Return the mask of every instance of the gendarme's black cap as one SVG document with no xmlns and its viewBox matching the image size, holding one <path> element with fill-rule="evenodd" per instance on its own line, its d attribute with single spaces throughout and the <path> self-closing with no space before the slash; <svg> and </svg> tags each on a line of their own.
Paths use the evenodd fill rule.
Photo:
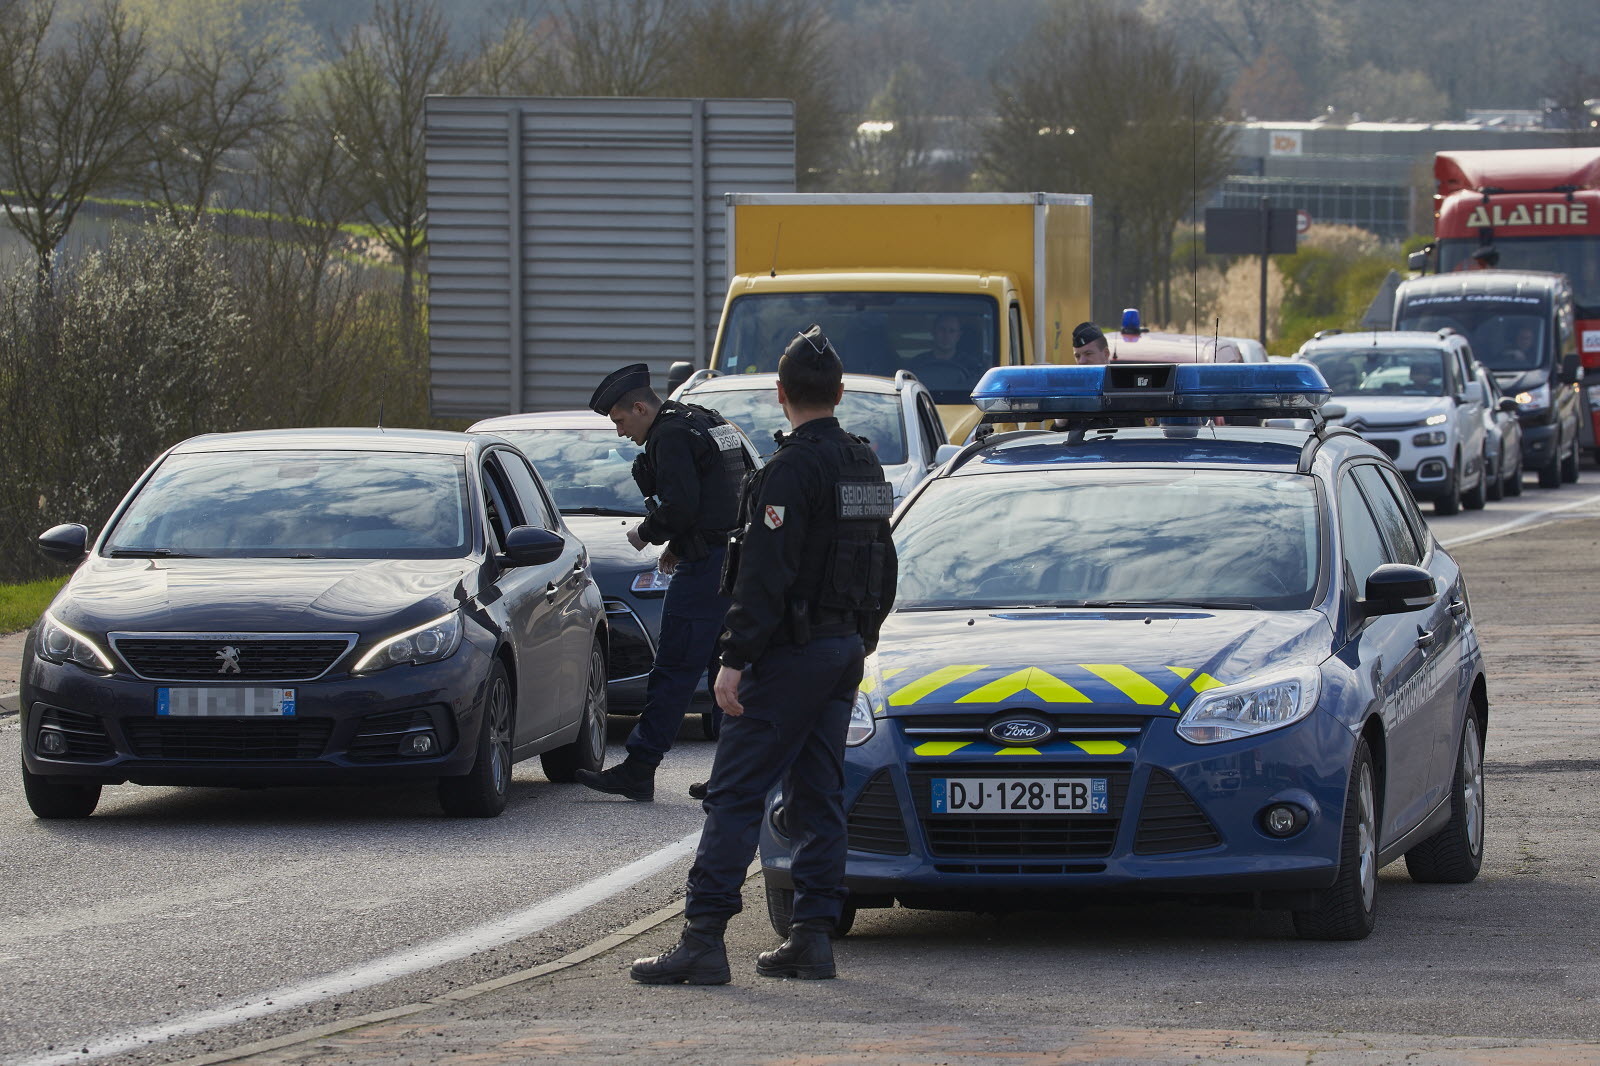
<svg viewBox="0 0 1600 1066">
<path fill-rule="evenodd" d="M 641 388 L 647 388 L 651 386 L 649 364 L 637 363 L 620 368 L 608 375 L 595 390 L 589 402 L 590 408 L 598 414 L 607 415 L 626 394 Z"/>
<path fill-rule="evenodd" d="M 1072 344 L 1074 348 L 1081 347 L 1097 340 L 1104 341 L 1105 337 L 1103 333 L 1094 323 L 1085 321 L 1074 328 L 1072 332 Z"/>
<path fill-rule="evenodd" d="M 1472 254 L 1473 259 L 1491 266 L 1497 265 L 1499 258 L 1499 253 L 1493 245 L 1486 244 L 1477 248 Z"/>
<path fill-rule="evenodd" d="M 818 365 L 825 365 L 830 362 L 839 362 L 839 357 L 819 325 L 813 324 L 807 329 L 798 333 L 785 348 L 784 357 L 795 358 Z"/>
</svg>

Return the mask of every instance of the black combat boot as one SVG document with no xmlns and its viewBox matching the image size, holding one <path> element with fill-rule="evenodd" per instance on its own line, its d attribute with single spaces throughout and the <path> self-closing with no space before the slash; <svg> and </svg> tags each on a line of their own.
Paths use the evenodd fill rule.
<svg viewBox="0 0 1600 1066">
<path fill-rule="evenodd" d="M 789 977 L 803 979 L 828 979 L 836 976 L 831 939 L 834 923 L 827 919 L 809 919 L 791 924 L 788 937 L 777 949 L 759 954 L 757 962 L 757 973 L 766 977 Z"/>
<path fill-rule="evenodd" d="M 729 983 L 730 973 L 723 940 L 726 923 L 725 917 L 696 916 L 688 919 L 678 940 L 668 951 L 660 955 L 635 960 L 630 969 L 630 977 L 635 981 L 648 984 L 674 984 L 707 985 Z"/>
<path fill-rule="evenodd" d="M 629 755 L 623 762 L 607 770 L 596 772 L 580 768 L 575 773 L 575 781 L 599 792 L 618 795 L 637 801 L 653 801 L 655 767 L 649 766 Z"/>
</svg>

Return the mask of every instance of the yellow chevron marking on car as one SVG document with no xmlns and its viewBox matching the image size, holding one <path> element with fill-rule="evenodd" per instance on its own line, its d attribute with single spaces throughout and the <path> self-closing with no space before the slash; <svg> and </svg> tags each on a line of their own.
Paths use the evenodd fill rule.
<svg viewBox="0 0 1600 1066">
<path fill-rule="evenodd" d="M 1126 666 L 1118 664 L 1078 664 L 1112 685 L 1137 704 L 1148 706 L 1159 706 L 1166 700 L 1165 693 L 1150 681 Z"/>
<path fill-rule="evenodd" d="M 861 692 L 870 695 L 877 687 L 877 678 L 870 675 L 864 676 L 859 688 Z M 882 680 L 886 681 L 904 672 L 906 667 L 899 667 L 881 671 L 879 675 Z"/>
<path fill-rule="evenodd" d="M 1168 709 L 1173 713 L 1177 714 L 1181 714 L 1182 712 L 1178 705 L 1175 702 L 1170 704 Z"/>
<path fill-rule="evenodd" d="M 991 754 L 998 755 L 1037 755 L 1041 754 L 1038 749 L 1030 747 L 1004 747 L 996 750 Z"/>
<path fill-rule="evenodd" d="M 1083 740 L 1070 742 L 1087 754 L 1094 755 L 1111 755 L 1122 754 L 1127 750 L 1125 746 L 1119 742 L 1107 740 Z"/>
<path fill-rule="evenodd" d="M 1224 687 L 1224 683 L 1206 673 L 1201 673 L 1191 682 L 1191 686 L 1198 694 L 1214 688 Z"/>
<path fill-rule="evenodd" d="M 987 684 L 957 699 L 955 703 L 988 703 L 1004 701 L 1023 691 L 1029 691 L 1046 703 L 1088 703 L 1093 701 L 1074 687 L 1040 668 L 1030 667 L 1014 672 Z"/>
<path fill-rule="evenodd" d="M 953 741 L 930 741 L 918 745 L 914 750 L 914 754 L 922 756 L 946 756 L 969 746 L 973 742 Z"/>
<path fill-rule="evenodd" d="M 1195 671 L 1191 668 L 1174 666 L 1168 665 L 1166 668 L 1176 674 L 1183 679 L 1188 679 Z"/>
<path fill-rule="evenodd" d="M 895 706 L 910 705 L 947 684 L 984 668 L 984 664 L 978 665 L 952 665 L 941 668 L 897 690 L 889 696 L 888 703 Z"/>
</svg>

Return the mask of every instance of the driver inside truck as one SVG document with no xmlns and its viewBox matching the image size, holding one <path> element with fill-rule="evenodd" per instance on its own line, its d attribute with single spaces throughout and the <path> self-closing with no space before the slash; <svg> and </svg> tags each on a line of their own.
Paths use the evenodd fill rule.
<svg viewBox="0 0 1600 1066">
<path fill-rule="evenodd" d="M 975 358 L 959 349 L 964 334 L 961 316 L 948 312 L 942 312 L 934 316 L 930 326 L 931 348 L 909 359 L 908 367 L 923 383 L 934 389 L 965 388 L 975 383 L 981 372 L 975 365 Z"/>
</svg>

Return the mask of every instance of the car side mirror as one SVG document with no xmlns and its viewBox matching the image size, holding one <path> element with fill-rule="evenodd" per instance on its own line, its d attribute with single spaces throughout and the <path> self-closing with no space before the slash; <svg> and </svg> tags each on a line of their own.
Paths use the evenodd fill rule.
<svg viewBox="0 0 1600 1066">
<path fill-rule="evenodd" d="M 963 445 L 947 443 L 938 446 L 935 456 L 934 465 L 941 466 L 961 452 Z"/>
<path fill-rule="evenodd" d="M 1377 567 L 1367 579 L 1360 607 L 1364 616 L 1369 617 L 1418 611 L 1432 605 L 1438 598 L 1436 584 L 1431 574 L 1422 567 L 1406 564 L 1388 563 Z"/>
<path fill-rule="evenodd" d="M 1420 273 L 1426 273 L 1430 264 L 1431 255 L 1434 249 L 1434 245 L 1430 243 L 1419 249 L 1408 254 L 1407 259 L 1408 270 Z"/>
<path fill-rule="evenodd" d="M 1320 409 L 1320 411 L 1324 419 L 1330 422 L 1336 421 L 1345 417 L 1348 413 L 1348 408 L 1344 405 L 1330 402 L 1323 405 Z"/>
<path fill-rule="evenodd" d="M 1519 411 L 1521 406 L 1514 398 L 1508 397 L 1504 397 L 1499 401 L 1498 408 L 1501 412 L 1511 413 L 1515 413 Z"/>
<path fill-rule="evenodd" d="M 77 565 L 87 554 L 88 529 L 85 525 L 77 523 L 56 525 L 37 537 L 37 545 L 42 554 L 55 561 L 70 565 Z"/>
<path fill-rule="evenodd" d="M 566 546 L 565 540 L 560 534 L 535 526 L 523 525 L 512 528 L 507 534 L 504 550 L 498 557 L 502 564 L 510 566 L 525 566 L 549 563 L 560 557 Z"/>
<path fill-rule="evenodd" d="M 1560 372 L 1560 379 L 1563 384 L 1571 385 L 1577 383 L 1581 377 L 1581 368 L 1578 353 L 1568 353 L 1562 357 Z"/>
<path fill-rule="evenodd" d="M 694 366 L 689 361 L 675 361 L 670 366 L 667 378 L 667 394 L 669 395 L 674 392 L 686 382 L 694 372 Z"/>
</svg>

